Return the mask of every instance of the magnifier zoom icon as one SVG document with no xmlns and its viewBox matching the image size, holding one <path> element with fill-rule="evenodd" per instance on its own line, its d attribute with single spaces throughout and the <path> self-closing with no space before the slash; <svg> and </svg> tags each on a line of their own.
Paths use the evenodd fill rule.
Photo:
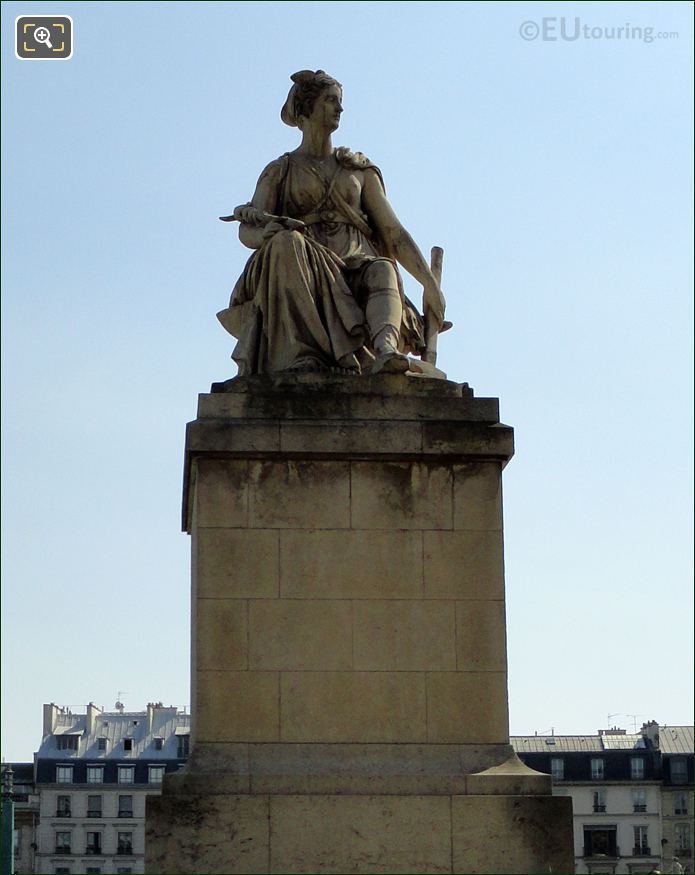
<svg viewBox="0 0 695 875">
<path fill-rule="evenodd" d="M 50 31 L 45 26 L 40 26 L 34 30 L 34 38 L 37 42 L 41 44 L 45 44 L 49 49 L 52 49 L 52 45 L 50 41 Z"/>
</svg>

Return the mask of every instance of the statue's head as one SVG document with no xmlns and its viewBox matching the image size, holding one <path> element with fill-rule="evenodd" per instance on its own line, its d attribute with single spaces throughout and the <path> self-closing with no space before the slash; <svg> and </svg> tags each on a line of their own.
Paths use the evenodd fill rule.
<svg viewBox="0 0 695 875">
<path fill-rule="evenodd" d="M 303 122 L 311 117 L 318 99 L 326 96 L 337 97 L 337 107 L 335 128 L 337 128 L 342 107 L 339 106 L 342 95 L 342 86 L 339 82 L 322 70 L 312 71 L 304 70 L 296 73 L 291 76 L 293 83 L 281 112 L 281 118 L 284 123 L 293 127 L 298 127 L 303 130 Z"/>
</svg>

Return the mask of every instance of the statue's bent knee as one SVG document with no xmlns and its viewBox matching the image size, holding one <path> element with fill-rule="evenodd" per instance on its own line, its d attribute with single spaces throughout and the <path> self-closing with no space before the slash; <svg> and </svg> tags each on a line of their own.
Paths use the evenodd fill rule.
<svg viewBox="0 0 695 875">
<path fill-rule="evenodd" d="M 281 253 L 284 251 L 290 251 L 294 252 L 300 246 L 304 244 L 304 237 L 299 231 L 293 230 L 282 230 L 275 233 L 270 240 L 270 245 Z"/>
<path fill-rule="evenodd" d="M 372 263 L 366 270 L 364 279 L 368 292 L 387 289 L 398 289 L 398 281 L 395 267 L 388 260 L 379 260 Z"/>
</svg>

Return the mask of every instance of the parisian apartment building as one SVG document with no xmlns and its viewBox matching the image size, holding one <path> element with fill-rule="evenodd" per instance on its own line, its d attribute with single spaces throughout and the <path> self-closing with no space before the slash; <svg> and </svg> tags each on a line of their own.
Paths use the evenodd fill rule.
<svg viewBox="0 0 695 875">
<path fill-rule="evenodd" d="M 531 768 L 551 775 L 554 795 L 571 796 L 573 805 L 575 873 L 692 873 L 694 732 L 692 726 L 668 726 L 650 722 L 644 724 L 639 732 L 631 733 L 619 728 L 599 730 L 596 735 L 541 735 L 512 737 L 511 741 L 519 757 Z"/>
<path fill-rule="evenodd" d="M 166 707 L 159 703 L 148 704 L 146 711 L 128 712 L 118 702 L 114 711 L 106 711 L 90 703 L 83 714 L 51 704 L 44 705 L 42 741 L 32 764 L 14 764 L 15 818 L 15 873 L 144 873 L 146 796 L 160 793 L 164 774 L 183 768 L 189 754 L 190 734 L 190 715 L 173 707 Z M 31 786 L 27 782 L 27 768 L 31 773 Z M 23 776 L 24 782 L 18 785 L 17 776 Z"/>
</svg>

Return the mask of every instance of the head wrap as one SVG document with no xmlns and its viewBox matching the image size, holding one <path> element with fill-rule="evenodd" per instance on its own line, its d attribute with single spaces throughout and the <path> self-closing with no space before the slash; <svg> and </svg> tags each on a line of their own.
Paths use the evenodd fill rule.
<svg viewBox="0 0 695 875">
<path fill-rule="evenodd" d="M 313 71 L 309 70 L 303 70 L 295 73 L 290 77 L 293 83 L 281 112 L 281 118 L 284 123 L 293 127 L 298 127 L 298 119 L 300 115 L 306 115 L 306 107 L 307 103 L 311 106 L 322 90 L 332 85 L 336 85 L 342 89 L 342 85 L 322 70 Z"/>
</svg>

